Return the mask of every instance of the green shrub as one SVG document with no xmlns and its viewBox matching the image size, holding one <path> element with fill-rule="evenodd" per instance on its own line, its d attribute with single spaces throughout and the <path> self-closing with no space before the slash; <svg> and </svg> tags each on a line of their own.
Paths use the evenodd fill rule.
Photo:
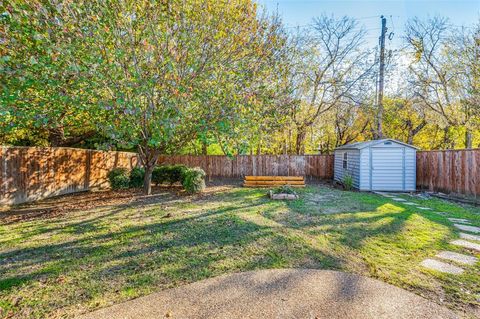
<svg viewBox="0 0 480 319">
<path fill-rule="evenodd" d="M 172 184 L 176 182 L 178 182 L 183 183 L 184 177 L 185 172 L 189 169 L 187 166 L 183 165 L 172 165 L 170 168 L 170 173 L 169 178 L 170 178 L 169 182 Z"/>
<path fill-rule="evenodd" d="M 345 189 L 345 190 L 349 191 L 353 189 L 353 177 L 351 175 L 347 174 L 343 177 L 343 185 Z"/>
<path fill-rule="evenodd" d="M 113 189 L 119 189 L 128 188 L 129 180 L 128 174 L 128 170 L 125 168 L 115 168 L 108 172 L 107 177 L 109 181 L 110 187 Z M 125 180 L 126 182 L 126 187 L 125 184 Z"/>
<path fill-rule="evenodd" d="M 205 182 L 206 173 L 200 168 L 198 167 L 194 167 L 196 168 L 190 168 L 186 170 L 185 171 L 183 175 L 183 180 L 182 184 L 185 190 L 189 193 L 195 193 L 202 192 L 205 188 L 206 187 Z"/>
<path fill-rule="evenodd" d="M 107 177 L 109 181 L 110 187 L 113 189 L 124 189 L 129 187 L 129 181 L 128 170 L 124 168 L 115 168 L 108 172 Z"/>
<path fill-rule="evenodd" d="M 154 168 L 152 174 L 152 181 L 155 185 L 159 185 L 167 181 L 167 171 L 166 167 L 168 166 L 158 166 Z"/>
<path fill-rule="evenodd" d="M 139 188 L 143 186 L 145 174 L 145 170 L 144 169 L 139 167 L 136 167 L 132 169 L 130 173 L 130 187 L 137 188 Z"/>
<path fill-rule="evenodd" d="M 178 182 L 182 183 L 183 179 L 184 172 L 188 169 L 185 165 L 166 165 L 164 166 L 159 166 L 154 168 L 152 175 L 152 182 L 157 185 L 165 183 L 169 183 L 171 185 Z"/>
<path fill-rule="evenodd" d="M 130 180 L 128 176 L 124 175 L 116 175 L 111 181 L 111 188 L 114 189 L 128 189 L 130 186 Z"/>
</svg>

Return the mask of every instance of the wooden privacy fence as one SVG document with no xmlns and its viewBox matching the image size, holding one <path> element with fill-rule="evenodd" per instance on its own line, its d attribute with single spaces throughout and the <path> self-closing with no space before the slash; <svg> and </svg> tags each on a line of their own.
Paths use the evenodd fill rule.
<svg viewBox="0 0 480 319">
<path fill-rule="evenodd" d="M 13 204 L 31 201 L 51 196 L 93 189 L 108 188 L 106 174 L 114 167 L 130 168 L 138 164 L 136 153 L 118 152 L 107 152 L 92 150 L 65 148 L 2 147 L 0 154 L 0 204 Z M 224 156 L 190 156 L 161 156 L 158 164 L 184 164 L 191 167 L 196 166 L 203 168 L 209 177 L 242 178 L 246 175 L 277 175 L 292 176 L 297 175 L 309 178 L 333 179 L 333 155 L 306 155 L 302 156 L 284 155 L 236 156 L 232 158 Z M 426 151 L 417 153 L 417 189 L 478 196 L 480 196 L 480 149 L 474 150 Z"/>
<path fill-rule="evenodd" d="M 208 177 L 237 178 L 242 178 L 247 175 L 292 176 L 303 176 L 310 178 L 333 179 L 333 155 L 259 155 L 255 156 L 245 155 L 236 156 L 232 158 L 225 156 L 188 156 L 161 156 L 158 162 L 160 164 L 183 164 L 192 167 L 196 166 L 201 168 L 206 172 Z"/>
<path fill-rule="evenodd" d="M 14 204 L 36 200 L 51 196 L 108 187 L 107 174 L 113 167 L 122 167 L 129 168 L 137 164 L 136 154 L 123 152 L 107 152 L 92 150 L 65 148 L 7 147 L 1 147 L 0 152 L 0 204 Z"/>
<path fill-rule="evenodd" d="M 417 152 L 417 189 L 449 193 L 469 195 L 475 197 L 480 196 L 480 149 L 472 149 L 470 150 L 456 150 L 434 151 L 427 151 Z"/>
</svg>

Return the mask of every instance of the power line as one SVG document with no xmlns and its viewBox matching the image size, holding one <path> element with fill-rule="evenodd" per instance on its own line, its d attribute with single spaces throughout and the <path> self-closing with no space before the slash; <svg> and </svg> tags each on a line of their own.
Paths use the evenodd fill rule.
<svg viewBox="0 0 480 319">
<path fill-rule="evenodd" d="M 305 25 L 290 26 L 286 26 L 285 29 L 292 29 L 303 28 L 310 27 L 313 25 L 307 24 Z"/>
<path fill-rule="evenodd" d="M 447 26 L 457 28 L 475 29 L 476 29 L 475 27 L 471 26 L 460 25 L 450 24 L 446 24 Z"/>
<path fill-rule="evenodd" d="M 378 18 L 381 16 L 377 15 L 374 15 L 376 16 L 369 16 L 356 18 L 354 18 L 358 20 L 369 19 Z"/>
</svg>

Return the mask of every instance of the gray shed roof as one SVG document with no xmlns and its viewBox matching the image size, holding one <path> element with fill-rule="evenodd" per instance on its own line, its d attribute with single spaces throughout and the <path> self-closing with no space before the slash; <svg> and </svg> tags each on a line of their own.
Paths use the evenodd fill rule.
<svg viewBox="0 0 480 319">
<path fill-rule="evenodd" d="M 359 150 L 368 147 L 383 143 L 383 142 L 387 141 L 391 141 L 411 148 L 418 149 L 418 148 L 412 145 L 396 140 L 388 138 L 386 139 L 374 140 L 362 142 L 358 142 L 341 146 L 336 148 L 335 150 L 350 149 L 357 149 Z"/>
</svg>

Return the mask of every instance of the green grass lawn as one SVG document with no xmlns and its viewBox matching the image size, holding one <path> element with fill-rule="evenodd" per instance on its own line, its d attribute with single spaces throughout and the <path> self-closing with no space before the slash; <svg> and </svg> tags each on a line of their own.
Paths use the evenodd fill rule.
<svg viewBox="0 0 480 319">
<path fill-rule="evenodd" d="M 341 191 L 321 186 L 310 186 L 299 191 L 301 199 L 293 201 L 271 201 L 265 196 L 267 189 L 226 188 L 203 196 L 178 196 L 173 192 L 165 191 L 145 201 L 99 207 L 92 210 L 73 210 L 61 216 L 0 224 L 0 304 L 2 316 L 17 318 L 67 317 L 161 290 L 228 273 L 271 268 L 312 268 L 341 270 L 369 276 L 409 290 L 455 310 L 463 317 L 479 316 L 480 280 L 480 263 L 468 268 L 464 274 L 458 276 L 441 274 L 423 269 L 419 264 L 425 258 L 432 257 L 441 250 L 463 251 L 459 248 L 448 244 L 450 240 L 458 237 L 458 233 L 447 219 L 430 211 L 419 211 L 414 208 L 374 194 Z M 423 200 L 403 195 L 407 199 L 439 211 L 451 212 L 453 217 L 470 219 L 480 227 L 480 208 L 462 206 L 436 199 Z"/>
</svg>

